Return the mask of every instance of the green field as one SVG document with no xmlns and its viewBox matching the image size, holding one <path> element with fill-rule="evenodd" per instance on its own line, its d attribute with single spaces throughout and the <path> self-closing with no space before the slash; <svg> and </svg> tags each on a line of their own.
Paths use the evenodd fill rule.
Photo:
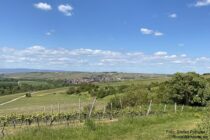
<svg viewBox="0 0 210 140">
<path fill-rule="evenodd" d="M 195 129 L 200 122 L 200 118 L 191 112 L 186 112 L 182 114 L 172 114 L 157 116 L 153 116 L 141 118 L 140 117 L 130 118 L 123 118 L 116 122 L 108 122 L 104 123 L 96 124 L 96 126 L 90 126 L 85 124 L 81 126 L 74 126 L 52 127 L 54 128 L 45 127 L 28 129 L 24 129 L 21 131 L 19 131 L 17 135 L 6 138 L 6 140 L 45 140 L 47 139 L 52 140 L 56 140 L 60 139 L 65 140 L 87 140 L 85 139 L 92 140 L 110 140 L 108 139 L 117 140 L 140 140 L 138 139 L 145 140 L 174 140 L 170 134 L 166 133 L 167 130 L 191 130 Z"/>
<path fill-rule="evenodd" d="M 57 109 L 58 104 L 60 104 L 61 111 L 67 112 L 68 111 L 76 111 L 78 108 L 78 102 L 80 97 L 82 103 L 84 106 L 92 102 L 93 98 L 94 97 L 91 97 L 87 94 L 83 93 L 79 96 L 75 95 L 67 95 L 66 92 L 68 88 L 64 87 L 65 88 L 52 89 L 40 91 L 36 91 L 32 96 L 32 98 L 22 98 L 18 100 L 8 104 L 2 106 L 0 105 L 0 114 L 15 113 L 24 113 L 39 112 L 44 110 L 44 107 L 46 112 L 50 112 L 52 107 L 53 107 L 54 110 L 58 110 Z M 108 83 L 100 83 L 99 85 L 103 87 L 109 85 L 114 86 L 125 85 L 140 84 L 144 84 L 146 85 L 152 82 L 163 81 L 169 78 L 151 78 L 153 79 L 138 80 L 134 80 L 118 82 Z M 12 95 L 0 96 L 0 104 L 6 102 L 18 97 L 25 95 L 25 93 L 19 93 Z M 101 109 L 112 96 L 105 97 L 107 98 L 97 100 L 96 107 L 96 108 Z"/>
<path fill-rule="evenodd" d="M 45 139 L 54 140 L 87 140 L 85 139 L 92 140 L 140 140 L 138 139 L 147 140 L 175 140 L 171 135 L 166 132 L 166 130 L 192 130 L 197 129 L 205 113 L 209 107 L 193 107 L 169 104 L 167 106 L 166 112 L 163 112 L 165 104 L 152 104 L 151 111 L 151 115 L 146 116 L 148 109 L 149 103 L 131 108 L 122 109 L 123 115 L 114 116 L 111 120 L 109 118 L 100 119 L 96 119 L 90 122 L 84 120 L 80 123 L 74 119 L 71 125 L 67 126 L 65 122 L 59 123 L 59 121 L 52 126 L 46 126 L 45 123 L 40 123 L 40 127 L 37 127 L 35 121 L 31 126 L 25 125 L 21 126 L 17 125 L 15 130 L 11 125 L 5 128 L 6 137 L 3 138 L 6 140 L 47 140 Z M 0 96 L 0 104 L 7 102 L 19 97 L 23 98 L 19 99 L 4 105 L 0 105 L 0 116 L 5 116 L 12 114 L 23 114 L 27 115 L 45 113 L 45 114 L 58 113 L 73 113 L 78 112 L 79 106 L 79 100 L 80 100 L 82 108 L 92 103 L 94 98 L 86 92 L 82 92 L 79 94 L 70 95 L 66 94 L 68 87 L 62 87 L 64 88 L 59 88 L 32 92 L 32 98 L 23 97 L 26 93 L 22 93 Z M 128 80 L 119 82 L 97 83 L 100 87 L 112 86 L 115 87 L 122 85 L 148 85 L 154 82 L 162 82 L 171 79 L 168 77 L 155 77 L 137 80 Z M 97 99 L 95 105 L 95 111 L 101 111 L 115 95 L 111 95 Z M 39 84 L 32 81 L 31 84 Z M 132 115 L 133 112 L 136 115 Z M 138 115 L 139 112 L 142 115 Z M 2 123 L 1 126 L 3 129 Z"/>
<path fill-rule="evenodd" d="M 43 86 L 48 85 L 48 83 L 43 81 L 42 82 L 40 81 L 26 81 L 20 80 L 22 81 L 19 81 L 20 86 L 22 84 L 27 84 L 36 86 L 43 85 Z"/>
<path fill-rule="evenodd" d="M 60 104 L 60 107 L 61 111 L 67 112 L 68 111 L 73 111 L 77 110 L 79 98 L 81 99 L 82 104 L 86 105 L 87 104 L 90 102 L 91 102 L 92 98 L 85 95 L 78 96 L 74 95 L 68 95 L 65 93 L 67 89 L 68 88 L 61 88 L 57 89 L 47 90 L 35 92 L 34 93 L 31 98 L 29 98 L 25 97 L 18 100 L 2 106 L 0 106 L 0 114 L 17 113 L 17 114 L 26 113 L 30 113 L 43 112 L 45 107 L 45 111 L 50 113 L 52 107 L 54 111 L 57 111 L 58 109 L 58 104 Z M 18 97 L 24 95 L 24 93 L 19 94 L 11 95 L 1 97 L 0 100 L 2 103 Z"/>
</svg>

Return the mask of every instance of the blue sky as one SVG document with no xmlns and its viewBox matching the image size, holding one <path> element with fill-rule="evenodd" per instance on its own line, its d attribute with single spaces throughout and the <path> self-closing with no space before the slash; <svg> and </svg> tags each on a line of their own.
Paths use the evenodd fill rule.
<svg viewBox="0 0 210 140">
<path fill-rule="evenodd" d="M 0 68 L 23 68 L 52 69 L 76 71 L 112 71 L 135 72 L 158 73 L 168 73 L 194 71 L 201 73 L 210 72 L 210 43 L 209 39 L 210 31 L 210 0 L 112 0 L 40 0 L 1 0 L 0 5 Z"/>
</svg>

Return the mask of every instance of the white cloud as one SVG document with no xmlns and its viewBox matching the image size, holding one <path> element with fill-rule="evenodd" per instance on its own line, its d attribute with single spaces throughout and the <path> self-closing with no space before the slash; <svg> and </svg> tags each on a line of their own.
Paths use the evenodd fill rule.
<svg viewBox="0 0 210 140">
<path fill-rule="evenodd" d="M 168 56 L 165 56 L 165 58 L 173 59 L 177 57 L 176 55 L 172 55 Z"/>
<path fill-rule="evenodd" d="M 58 10 L 63 13 L 63 14 L 67 16 L 71 16 L 72 15 L 73 7 L 71 5 L 67 4 L 62 4 L 58 6 Z"/>
<path fill-rule="evenodd" d="M 155 34 L 153 35 L 157 36 L 161 36 L 165 35 L 161 32 L 158 31 L 153 33 Z"/>
<path fill-rule="evenodd" d="M 139 30 L 143 33 L 142 34 L 150 35 L 148 34 L 153 34 L 153 30 L 146 28 L 142 28 Z"/>
<path fill-rule="evenodd" d="M 173 13 L 168 16 L 171 18 L 177 18 L 177 14 L 175 13 Z"/>
<path fill-rule="evenodd" d="M 186 54 L 182 54 L 181 57 L 187 57 L 187 55 Z"/>
<path fill-rule="evenodd" d="M 210 61 L 210 58 L 204 57 L 200 57 L 196 58 L 196 61 Z"/>
<path fill-rule="evenodd" d="M 174 62 L 172 63 L 180 64 L 183 62 L 179 60 L 175 60 L 171 62 Z"/>
<path fill-rule="evenodd" d="M 0 48 L 0 61 L 1 59 L 0 67 L 27 67 L 31 68 L 56 69 L 74 69 L 79 68 L 76 70 L 84 70 L 84 68 L 91 68 L 94 70 L 98 70 L 99 68 L 98 66 L 111 70 L 115 67 L 116 68 L 122 67 L 122 71 L 127 68 L 131 68 L 144 69 L 150 69 L 154 68 L 154 66 L 167 68 L 168 67 L 175 71 L 181 67 L 184 68 L 186 67 L 189 68 L 195 67 L 200 68 L 205 68 L 209 67 L 210 59 L 209 57 L 201 56 L 196 58 L 187 56 L 186 54 L 170 54 L 164 51 L 158 51 L 154 53 L 150 54 L 146 54 L 138 51 L 134 52 L 124 52 L 107 50 L 93 49 L 83 48 L 77 49 L 55 48 L 47 48 L 40 45 L 34 45 L 34 46 L 22 49 L 18 49 L 5 47 Z M 172 67 L 177 67 L 173 69 Z"/>
<path fill-rule="evenodd" d="M 162 51 L 157 51 L 159 52 L 155 52 L 154 55 L 157 56 L 165 56 L 169 53 Z"/>
<path fill-rule="evenodd" d="M 197 0 L 197 1 L 194 6 L 196 7 L 209 6 L 210 4 L 210 0 Z"/>
<path fill-rule="evenodd" d="M 52 10 L 52 9 L 51 5 L 47 3 L 40 2 L 33 5 L 35 6 L 35 7 L 39 9 L 47 11 Z"/>
<path fill-rule="evenodd" d="M 165 35 L 161 32 L 152 30 L 152 29 L 145 28 L 141 28 L 140 30 L 142 34 L 147 35 L 161 36 Z"/>
</svg>

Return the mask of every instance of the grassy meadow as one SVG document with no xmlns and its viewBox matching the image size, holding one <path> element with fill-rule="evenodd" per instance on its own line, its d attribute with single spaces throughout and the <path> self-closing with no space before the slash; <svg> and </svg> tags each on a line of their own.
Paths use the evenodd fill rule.
<svg viewBox="0 0 210 140">
<path fill-rule="evenodd" d="M 111 140 L 109 139 L 118 140 L 140 140 L 138 139 L 147 140 L 176 140 L 171 135 L 166 132 L 168 130 L 191 130 L 195 129 L 200 122 L 200 117 L 195 114 L 191 112 L 186 112 L 181 114 L 167 114 L 156 116 L 142 117 L 126 118 L 122 118 L 115 122 L 102 123 L 90 124 L 86 123 L 81 126 L 73 125 L 75 126 L 53 127 L 54 128 L 45 127 L 28 129 L 24 129 L 14 136 L 10 136 L 4 139 L 6 140 L 47 140 L 45 139 L 52 140 L 92 140 Z"/>
<path fill-rule="evenodd" d="M 12 125 L 3 127 L 4 122 L 1 122 L 1 129 L 4 129 L 5 136 L 0 138 L 4 140 L 72 140 L 123 140 L 175 140 L 180 138 L 174 138 L 171 133 L 166 132 L 169 131 L 184 130 L 186 131 L 197 130 L 202 121 L 203 117 L 206 116 L 206 112 L 209 110 L 209 106 L 203 107 L 195 107 L 172 104 L 158 103 L 155 102 L 151 104 L 151 109 L 149 103 L 150 102 L 118 110 L 111 110 L 113 114 L 112 118 L 94 119 L 83 120 L 80 122 L 76 120 L 70 120 L 71 124 L 67 125 L 63 120 L 51 126 L 41 122 L 38 127 L 35 122 L 31 125 L 17 125 L 15 130 Z M 87 92 L 83 92 L 76 94 L 68 95 L 67 92 L 69 87 L 58 88 L 45 90 L 33 91 L 31 98 L 24 97 L 4 105 L 0 105 L 0 116 L 7 116 L 11 114 L 25 114 L 27 115 L 45 113 L 43 114 L 60 113 L 78 113 L 79 105 L 82 108 L 92 103 L 94 98 Z M 140 88 L 151 84 L 152 83 L 162 83 L 172 78 L 164 76 L 162 77 L 152 77 L 135 80 L 125 80 L 120 82 L 94 83 L 102 88 L 108 86 L 118 87 L 124 85 L 135 85 Z M 96 100 L 94 111 L 102 111 L 104 108 L 116 95 L 110 95 Z M 26 92 L 15 94 L 0 96 L 0 104 L 4 103 L 19 97 L 25 96 Z M 30 80 L 29 84 L 40 84 Z M 117 93 L 119 97 L 126 93 Z M 113 112 L 114 112 L 120 112 L 116 117 Z M 146 116 L 149 109 L 150 108 L 150 115 Z M 22 81 L 23 83 L 27 83 L 27 81 Z M 152 91 L 156 88 L 155 86 Z"/>
<path fill-rule="evenodd" d="M 91 103 L 93 99 L 94 98 L 84 92 L 79 95 L 67 95 L 66 92 L 68 89 L 68 87 L 62 87 L 64 88 L 60 88 L 45 90 L 31 92 L 33 93 L 32 98 L 22 98 L 18 100 L 2 106 L 0 105 L 0 114 L 15 113 L 32 113 L 41 112 L 45 110 L 47 112 L 51 112 L 52 107 L 56 112 L 58 109 L 58 104 L 60 104 L 60 107 L 61 111 L 65 112 L 69 112 L 77 111 L 78 109 L 78 103 L 81 98 L 81 102 L 84 106 Z M 149 79 L 135 80 L 130 80 L 118 82 L 102 83 L 98 83 L 98 85 L 102 87 L 105 86 L 112 86 L 129 85 L 136 84 L 147 85 L 151 83 L 151 82 L 164 81 L 169 78 L 147 78 Z M 0 96 L 0 104 L 11 100 L 25 95 L 25 93 L 17 93 L 19 94 L 14 94 L 10 95 Z M 103 107 L 109 100 L 114 95 L 110 95 L 102 99 L 97 100 L 96 104 L 96 108 L 100 109 L 104 108 Z M 29 82 L 32 83 L 32 81 Z"/>
</svg>

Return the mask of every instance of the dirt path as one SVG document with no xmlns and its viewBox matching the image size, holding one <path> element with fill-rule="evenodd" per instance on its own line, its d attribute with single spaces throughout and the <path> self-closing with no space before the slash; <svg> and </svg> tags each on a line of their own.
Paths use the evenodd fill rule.
<svg viewBox="0 0 210 140">
<path fill-rule="evenodd" d="M 26 96 L 24 95 L 19 97 L 18 97 L 6 102 L 0 104 L 0 106 L 2 106 L 13 102 L 23 98 Z M 32 94 L 32 95 L 38 92 L 34 92 L 30 94 Z"/>
</svg>

